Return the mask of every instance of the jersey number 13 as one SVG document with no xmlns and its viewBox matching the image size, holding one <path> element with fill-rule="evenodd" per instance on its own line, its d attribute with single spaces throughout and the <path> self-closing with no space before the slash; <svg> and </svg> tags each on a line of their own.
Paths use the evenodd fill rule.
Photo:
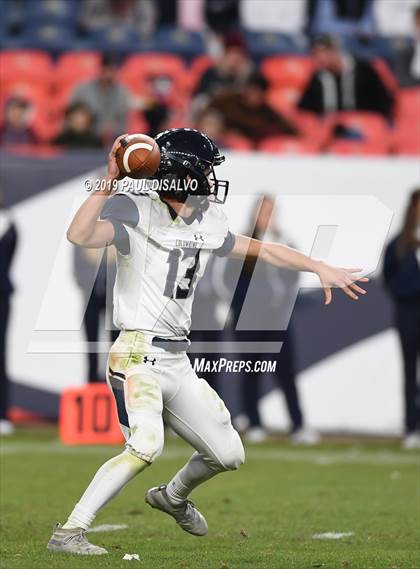
<svg viewBox="0 0 420 569">
<path fill-rule="evenodd" d="M 183 299 L 188 298 L 192 294 L 197 277 L 198 270 L 200 266 L 200 250 L 189 248 L 175 249 L 170 251 L 167 260 L 169 267 L 165 285 L 164 296 L 174 299 Z M 186 260 L 190 260 L 190 266 L 187 267 L 183 276 L 177 281 L 180 262 L 184 265 Z"/>
</svg>

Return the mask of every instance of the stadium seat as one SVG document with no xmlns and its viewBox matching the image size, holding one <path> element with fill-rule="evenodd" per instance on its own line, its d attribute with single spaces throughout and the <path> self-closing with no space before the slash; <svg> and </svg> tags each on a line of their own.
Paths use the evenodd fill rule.
<svg viewBox="0 0 420 569">
<path fill-rule="evenodd" d="M 56 69 L 56 73 L 60 76 L 75 74 L 82 77 L 91 77 L 98 72 L 101 60 L 101 54 L 96 51 L 70 51 L 62 54 L 58 59 Z"/>
<path fill-rule="evenodd" d="M 343 36 L 342 41 L 344 50 L 350 53 L 354 56 L 361 59 L 374 59 L 378 58 L 386 60 L 390 64 L 392 64 L 393 54 L 394 54 L 391 41 L 384 37 L 370 37 L 370 38 L 351 36 Z"/>
<path fill-rule="evenodd" d="M 263 58 L 269 56 L 273 56 L 281 54 L 292 54 L 305 53 L 307 50 L 307 42 L 304 38 L 300 36 L 296 39 L 291 36 L 279 33 L 267 32 L 253 32 L 249 31 L 245 33 L 245 39 L 248 50 L 255 58 Z"/>
<path fill-rule="evenodd" d="M 38 101 L 43 100 L 47 105 L 49 98 L 49 91 L 43 86 L 29 83 L 24 80 L 22 82 L 16 81 L 6 82 L 1 84 L 0 96 L 2 100 L 16 96 L 31 100 L 34 99 Z"/>
<path fill-rule="evenodd" d="M 175 55 L 160 53 L 148 53 L 146 54 L 138 54 L 129 56 L 125 62 L 120 72 L 121 76 L 127 79 L 133 76 L 137 77 L 139 75 L 166 75 L 176 80 L 177 76 L 185 74 L 185 67 L 181 58 Z"/>
<path fill-rule="evenodd" d="M 277 136 L 275 137 L 268 137 L 261 141 L 257 149 L 264 152 L 274 153 L 295 154 L 313 154 L 319 152 L 319 146 L 316 141 L 288 136 Z"/>
<path fill-rule="evenodd" d="M 333 134 L 335 128 L 339 125 L 344 127 L 353 132 L 356 137 L 358 133 L 361 137 L 359 140 L 347 138 L 332 140 L 331 143 L 339 152 L 342 147 L 344 153 L 352 152 L 356 153 L 358 146 L 361 152 L 374 153 L 385 153 L 390 149 L 391 139 L 391 132 L 384 118 L 380 115 L 368 112 L 341 112 L 330 116 L 328 119 L 330 130 Z"/>
<path fill-rule="evenodd" d="M 94 49 L 104 52 L 115 53 L 123 55 L 137 51 L 142 50 L 141 40 L 137 30 L 134 26 L 124 25 L 118 26 L 111 26 L 94 30 L 90 34 L 89 38 Z"/>
<path fill-rule="evenodd" d="M 327 120 L 322 119 L 312 113 L 300 110 L 295 110 L 290 116 L 290 117 L 305 138 L 317 145 L 321 151 L 330 138 L 330 125 Z"/>
<path fill-rule="evenodd" d="M 303 89 L 309 79 L 313 66 L 312 59 L 307 57 L 289 56 L 272 56 L 263 60 L 261 64 L 261 70 L 265 77 L 273 86 L 280 87 L 289 87 L 297 89 Z"/>
<path fill-rule="evenodd" d="M 267 101 L 273 108 L 279 112 L 287 112 L 295 108 L 300 96 L 300 91 L 295 88 L 291 87 L 275 87 L 268 90 L 267 97 Z"/>
<path fill-rule="evenodd" d="M 21 28 L 24 24 L 27 17 L 27 11 L 23 3 L 20 3 L 4 1 L 1 4 L 2 12 L 2 16 L 0 25 L 7 33 L 12 32 L 16 30 Z"/>
<path fill-rule="evenodd" d="M 11 50 L 0 52 L 0 88 L 2 83 L 6 82 L 19 81 L 30 83 L 40 83 L 44 84 L 50 82 L 53 68 L 50 55 L 42 51 L 30 50 Z"/>
<path fill-rule="evenodd" d="M 202 35 L 196 32 L 181 29 L 175 27 L 165 26 L 160 28 L 159 28 L 153 38 L 154 51 L 163 52 L 167 52 L 171 54 L 175 54 L 183 57 L 189 60 L 206 52 L 205 45 Z"/>
<path fill-rule="evenodd" d="M 370 141 L 359 141 L 343 139 L 335 139 L 327 146 L 327 152 L 331 154 L 350 155 L 385 155 L 388 149 L 388 145 Z"/>
<path fill-rule="evenodd" d="M 151 81 L 162 79 L 162 84 L 157 87 L 163 90 L 159 93 L 154 93 L 171 106 L 177 107 L 182 106 L 188 93 L 189 85 L 187 73 L 182 59 L 175 55 L 159 53 L 133 55 L 127 59 L 120 72 L 120 79 L 134 95 L 147 96 L 152 88 Z M 168 85 L 163 84 L 167 81 Z"/>
<path fill-rule="evenodd" d="M 44 24 L 55 24 L 74 28 L 77 23 L 78 12 L 80 4 L 77 0 L 27 0 L 25 7 L 28 21 L 41 23 Z"/>
<path fill-rule="evenodd" d="M 14 35 L 10 34 L 0 26 L 0 50 L 13 50 L 32 49 L 33 46 L 28 42 L 27 42 L 25 37 L 21 34 L 17 35 L 13 34 Z"/>
<path fill-rule="evenodd" d="M 301 111 L 295 107 L 300 96 L 300 92 L 293 88 L 280 88 L 269 89 L 267 100 L 268 104 L 275 110 L 280 113 L 294 123 L 301 133 L 319 147 L 321 147 L 325 144 L 329 137 L 330 128 L 327 122 L 319 118 L 312 113 Z"/>
<path fill-rule="evenodd" d="M 223 148 L 230 149 L 238 151 L 248 151 L 253 150 L 254 146 L 250 139 L 246 137 L 239 134 L 233 133 L 229 133 L 224 135 L 222 139 L 221 147 Z"/>
<path fill-rule="evenodd" d="M 400 89 L 397 95 L 396 113 L 395 114 L 397 125 L 402 123 L 406 124 L 420 123 L 420 88 L 417 87 Z"/>
<path fill-rule="evenodd" d="M 53 23 L 49 24 L 40 23 L 40 24 L 33 23 L 25 32 L 24 38 L 23 38 L 26 44 L 31 46 L 32 49 L 38 49 L 48 51 L 55 54 L 72 49 L 77 49 L 83 42 L 76 35 L 72 29 L 64 25 L 58 25 Z"/>
<path fill-rule="evenodd" d="M 420 121 L 411 124 L 405 123 L 396 126 L 393 136 L 393 150 L 398 154 L 420 156 Z"/>
<path fill-rule="evenodd" d="M 57 93 L 61 93 L 76 85 L 94 78 L 99 71 L 101 59 L 99 52 L 93 51 L 81 51 L 79 52 L 68 52 L 61 55 L 58 60 L 54 76 L 54 81 Z"/>
</svg>

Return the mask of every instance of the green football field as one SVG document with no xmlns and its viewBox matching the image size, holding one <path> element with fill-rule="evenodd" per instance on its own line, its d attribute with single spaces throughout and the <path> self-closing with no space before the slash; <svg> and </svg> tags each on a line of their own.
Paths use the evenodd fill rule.
<svg viewBox="0 0 420 569">
<path fill-rule="evenodd" d="M 420 455 L 416 451 L 402 452 L 396 443 L 373 444 L 361 441 L 331 442 L 309 449 L 293 448 L 283 441 L 247 447 L 247 461 L 240 471 L 222 474 L 195 492 L 194 500 L 208 519 L 210 534 L 204 538 L 193 537 L 181 531 L 172 519 L 144 504 L 144 493 L 148 487 L 167 481 L 189 455 L 190 449 L 179 440 L 168 440 L 163 454 L 157 462 L 138 477 L 110 504 L 98 515 L 95 525 L 124 525 L 123 529 L 89 534 L 90 541 L 107 547 L 110 555 L 102 557 L 72 557 L 47 552 L 46 547 L 54 521 L 63 521 L 100 464 L 119 450 L 115 447 L 64 447 L 58 441 L 56 431 L 51 428 L 21 430 L 16 436 L 1 440 L 1 569 L 99 568 L 190 569 L 370 569 L 420 569 Z M 339 540 L 314 539 L 314 535 L 328 532 L 351 534 Z M 141 562 L 122 560 L 125 553 L 138 553 Z"/>
</svg>

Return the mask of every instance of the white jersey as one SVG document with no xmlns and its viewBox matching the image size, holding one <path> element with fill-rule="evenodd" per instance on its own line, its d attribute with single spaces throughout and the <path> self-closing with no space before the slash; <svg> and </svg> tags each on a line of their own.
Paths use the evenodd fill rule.
<svg viewBox="0 0 420 569">
<path fill-rule="evenodd" d="M 110 199 L 104 208 L 100 218 L 111 220 L 115 229 L 114 243 L 117 248 L 117 275 L 114 290 L 114 323 L 120 330 L 141 330 L 162 338 L 175 339 L 185 339 L 190 330 L 192 306 L 196 284 L 203 274 L 210 255 L 214 253 L 220 256 L 227 255 L 234 246 L 234 236 L 229 232 L 226 216 L 219 205 L 211 203 L 206 212 L 198 212 L 187 220 L 177 215 L 172 208 L 163 202 L 154 194 L 143 195 L 119 194 Z"/>
</svg>

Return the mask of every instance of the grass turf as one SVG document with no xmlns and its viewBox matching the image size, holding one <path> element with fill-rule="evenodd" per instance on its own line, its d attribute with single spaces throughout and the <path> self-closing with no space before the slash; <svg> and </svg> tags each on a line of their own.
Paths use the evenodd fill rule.
<svg viewBox="0 0 420 569">
<path fill-rule="evenodd" d="M 206 538 L 193 537 L 181 531 L 170 518 L 144 505 L 144 493 L 148 487 L 167 481 L 189 456 L 190 450 L 182 441 L 167 441 L 163 457 L 128 485 L 125 490 L 97 516 L 96 524 L 128 524 L 128 529 L 107 533 L 94 533 L 89 536 L 90 541 L 107 547 L 110 555 L 102 557 L 74 557 L 50 553 L 45 549 L 54 520 L 63 521 L 97 469 L 106 459 L 121 450 L 115 447 L 64 447 L 57 441 L 55 429 L 24 430 L 1 442 L 1 549 L 0 568 L 5 569 L 29 569 L 124 568 L 129 563 L 149 569 L 420 569 L 420 486 L 419 453 L 400 451 L 396 444 L 327 443 L 312 449 L 296 449 L 279 442 L 247 447 L 248 461 L 239 471 L 220 475 L 198 490 L 193 496 L 209 521 L 210 533 Z M 354 532 L 353 536 L 335 541 L 314 540 L 313 534 L 331 532 Z M 121 560 L 125 553 L 139 553 L 141 562 Z"/>
</svg>

